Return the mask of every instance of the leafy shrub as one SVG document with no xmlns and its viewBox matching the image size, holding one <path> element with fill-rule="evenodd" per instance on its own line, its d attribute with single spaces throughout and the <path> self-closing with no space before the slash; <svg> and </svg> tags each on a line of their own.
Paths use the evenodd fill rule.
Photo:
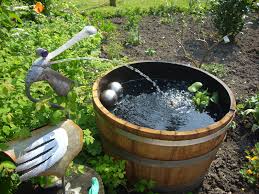
<svg viewBox="0 0 259 194">
<path fill-rule="evenodd" d="M 215 0 L 212 6 L 212 10 L 213 14 L 215 27 L 218 29 L 219 34 L 223 36 L 228 35 L 229 35 L 232 40 L 242 29 L 244 24 L 243 16 L 248 12 L 248 8 L 251 4 L 251 0 Z"/>
<path fill-rule="evenodd" d="M 137 14 L 133 12 L 131 13 L 130 13 L 126 16 L 127 22 L 125 28 L 127 30 L 135 29 L 139 27 L 139 23 L 141 19 L 140 15 Z"/>
<path fill-rule="evenodd" d="M 6 156 L 2 155 L 0 157 L 0 193 L 7 194 L 11 194 L 15 192 L 19 184 L 20 184 L 19 175 L 15 173 L 15 169 L 16 167 Z"/>
<path fill-rule="evenodd" d="M 136 183 L 134 185 L 134 191 L 147 194 L 155 194 L 150 190 L 153 189 L 155 185 L 155 181 L 142 179 L 140 180 Z"/>
<path fill-rule="evenodd" d="M 73 35 L 84 27 L 89 21 L 76 15 L 66 19 L 57 16 L 54 20 L 49 20 L 44 17 L 39 17 L 37 22 L 31 22 L 25 23 L 23 29 L 11 29 L 10 34 L 0 46 L 0 62 L 1 66 L 0 75 L 0 79 L 1 83 L 0 88 L 0 144 L 27 133 L 29 129 L 37 128 L 47 123 L 51 120 L 56 122 L 64 118 L 65 112 L 60 115 L 60 111 L 51 109 L 48 105 L 48 101 L 54 101 L 67 107 L 71 114 L 71 118 L 83 128 L 87 128 L 86 116 L 88 113 L 86 108 L 90 102 L 91 94 L 91 84 L 100 73 L 112 67 L 111 63 L 95 61 L 80 61 L 70 62 L 69 65 L 65 64 L 58 64 L 53 67 L 71 79 L 75 80 L 81 84 L 75 88 L 69 93 L 68 97 L 57 97 L 53 92 L 49 85 L 42 83 L 37 83 L 32 86 L 32 93 L 36 96 L 47 96 L 47 100 L 40 103 L 34 104 L 28 100 L 24 93 L 24 80 L 32 61 L 36 59 L 34 52 L 37 47 L 42 47 L 51 51 L 57 48 L 69 39 Z M 60 58 L 83 56 L 89 55 L 98 56 L 102 37 L 98 35 L 90 39 L 87 39 L 77 44 L 70 51 L 66 51 Z M 61 34 L 59 29 L 63 29 Z"/>
<path fill-rule="evenodd" d="M 107 44 L 103 46 L 103 49 L 105 53 L 107 53 L 109 59 L 119 59 L 121 57 L 121 53 L 123 49 L 122 43 L 118 40 L 118 38 L 119 34 L 115 32 L 114 32 L 109 35 L 107 40 Z"/>
<path fill-rule="evenodd" d="M 116 26 L 109 20 L 104 17 L 105 16 L 100 13 L 101 12 L 97 12 L 93 14 L 93 16 L 92 21 L 91 21 L 93 25 L 99 29 L 100 29 L 104 32 L 101 34 L 105 37 L 103 38 L 106 39 L 111 36 L 111 33 L 112 35 L 114 31 L 115 33 L 116 27 Z"/>
<path fill-rule="evenodd" d="M 238 104 L 237 108 L 238 108 L 239 115 L 241 116 L 244 123 L 245 123 L 245 127 L 250 128 L 251 128 L 252 132 L 254 132 L 259 129 L 259 94 L 256 95 L 252 97 L 247 99 L 244 103 Z"/>
<path fill-rule="evenodd" d="M 225 76 L 226 76 L 228 69 L 224 66 L 226 65 L 222 64 L 213 63 L 211 64 L 202 64 L 201 68 L 216 76 L 218 76 L 220 78 L 224 77 Z"/>
<path fill-rule="evenodd" d="M 39 176 L 31 178 L 30 180 L 34 185 L 38 185 L 43 188 L 51 187 L 52 186 L 59 181 L 60 182 L 61 182 L 60 178 L 59 178 L 56 176 L 50 175 L 52 176 Z M 68 177 L 72 175 L 72 173 L 77 174 L 84 174 L 85 172 L 85 167 L 84 165 L 76 164 L 72 161 L 69 165 L 66 170 L 65 176 Z"/>
<path fill-rule="evenodd" d="M 256 143 L 254 148 L 250 150 L 246 150 L 245 152 L 247 156 L 246 157 L 248 160 L 246 164 L 244 166 L 240 171 L 241 175 L 242 173 L 243 178 L 247 180 L 249 184 L 257 185 L 258 189 L 259 187 L 259 142 L 257 143 Z"/>
<path fill-rule="evenodd" d="M 10 10 L 9 8 L 11 4 L 10 1 L 6 0 L 1 0 L 3 1 L 0 1 L 0 33 L 1 31 L 3 32 L 2 28 L 10 29 L 17 26 L 22 23 L 21 19 L 20 18 L 15 12 Z"/>
<path fill-rule="evenodd" d="M 90 24 L 90 21 L 76 12 L 72 14 L 68 14 L 60 16 L 56 16 L 51 19 L 41 14 L 36 17 L 34 21 L 23 21 L 23 28 L 12 28 L 8 31 L 5 39 L 1 39 L 0 50 L 0 145 L 0 150 L 6 148 L 5 143 L 9 141 L 30 135 L 30 130 L 40 127 L 50 122 L 57 123 L 64 119 L 67 112 L 69 112 L 72 120 L 80 126 L 84 131 L 84 141 L 86 145 L 92 143 L 92 135 L 96 135 L 95 128 L 93 126 L 94 120 L 92 116 L 91 94 L 92 84 L 101 73 L 113 67 L 115 65 L 109 62 L 91 61 L 72 61 L 74 62 L 53 65 L 53 68 L 69 78 L 74 80 L 79 84 L 74 87 L 67 97 L 59 97 L 55 95 L 49 85 L 41 82 L 33 84 L 31 90 L 33 96 L 47 99 L 36 104 L 29 101 L 25 94 L 25 84 L 24 82 L 26 74 L 32 63 L 37 57 L 34 52 L 39 47 L 45 48 L 50 51 L 54 50 L 64 43 L 83 28 L 85 25 Z M 95 36 L 84 40 L 77 44 L 71 49 L 63 53 L 56 59 L 83 56 L 91 56 L 95 57 L 99 56 L 102 37 L 100 33 Z M 48 104 L 50 100 L 65 107 L 65 111 L 51 109 Z M 0 173 L 0 182 L 8 177 L 13 180 L 14 176 L 10 173 L 6 176 Z M 16 186 L 14 181 L 13 186 L 9 188 L 11 190 Z M 99 154 L 101 150 L 92 149 Z"/>
<path fill-rule="evenodd" d="M 127 25 L 126 23 L 125 29 L 128 30 L 128 35 L 126 43 L 126 45 L 129 45 L 136 46 L 140 44 L 140 37 L 139 28 L 139 24 L 141 17 L 135 13 L 133 11 L 132 13 L 128 13 L 130 14 L 126 16 L 127 20 Z"/>
<path fill-rule="evenodd" d="M 127 38 L 126 45 L 129 45 L 136 46 L 140 44 L 141 40 L 139 32 L 139 31 L 138 27 L 137 29 L 133 29 L 128 32 L 128 36 Z"/>
<path fill-rule="evenodd" d="M 118 186 L 123 185 L 125 186 L 126 182 L 125 175 L 125 169 L 126 161 L 120 160 L 114 160 L 113 158 L 106 155 L 102 156 L 100 156 L 96 158 L 91 160 L 90 163 L 95 169 L 97 173 L 99 173 L 105 186 L 108 188 L 108 192 L 106 193 L 112 194 L 117 192 L 115 190 Z"/>
</svg>

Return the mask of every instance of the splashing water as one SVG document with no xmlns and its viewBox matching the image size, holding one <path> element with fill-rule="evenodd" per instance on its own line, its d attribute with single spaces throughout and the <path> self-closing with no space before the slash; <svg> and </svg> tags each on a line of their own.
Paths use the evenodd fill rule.
<svg viewBox="0 0 259 194">
<path fill-rule="evenodd" d="M 123 119 L 140 126 L 161 130 L 189 130 L 206 126 L 215 122 L 218 118 L 217 113 L 212 111 L 208 112 L 200 112 L 195 109 L 195 106 L 192 101 L 193 94 L 187 90 L 189 83 L 181 81 L 157 80 L 153 80 L 159 88 L 162 93 L 157 90 L 151 89 L 150 88 L 149 80 L 140 79 L 142 80 L 133 80 L 122 84 L 126 95 L 110 110 L 110 111 L 117 116 Z"/>
</svg>

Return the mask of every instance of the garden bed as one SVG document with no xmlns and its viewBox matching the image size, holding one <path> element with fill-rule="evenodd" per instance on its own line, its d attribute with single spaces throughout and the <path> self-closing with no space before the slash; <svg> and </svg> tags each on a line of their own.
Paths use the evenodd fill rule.
<svg viewBox="0 0 259 194">
<path fill-rule="evenodd" d="M 243 103 L 247 97 L 254 96 L 259 89 L 258 47 L 259 43 L 258 22 L 258 14 L 253 13 L 246 17 L 243 31 L 237 35 L 236 41 L 226 44 L 222 42 L 216 43 L 219 36 L 211 20 L 211 16 L 204 14 L 211 11 L 210 7 L 199 3 L 191 7 L 190 3 L 195 1 L 177 0 L 175 5 L 154 2 L 149 4 L 134 4 L 135 0 L 126 1 L 133 7 L 124 4 L 116 8 L 110 7 L 98 8 L 89 10 L 89 5 L 81 0 L 68 1 L 46 0 L 41 1 L 45 6 L 42 13 L 34 9 L 34 1 L 16 1 L 6 1 L 1 1 L 0 6 L 6 19 L 0 21 L 0 63 L 1 69 L 0 100 L 0 151 L 6 147 L 5 143 L 15 139 L 29 136 L 29 131 L 50 123 L 56 124 L 65 119 L 68 112 L 72 120 L 83 129 L 84 146 L 74 163 L 86 165 L 94 169 L 101 177 L 106 193 L 132 194 L 136 191 L 146 193 L 156 185 L 152 180 L 140 180 L 134 186 L 128 184 L 125 175 L 125 161 L 115 160 L 111 157 L 104 154 L 95 120 L 91 97 L 92 84 L 105 72 L 112 69 L 119 64 L 137 60 L 158 60 L 183 63 L 191 65 L 204 64 L 200 67 L 211 71 L 228 85 L 236 95 L 237 103 Z M 254 194 L 259 193 L 258 187 L 249 185 L 240 172 L 247 161 L 245 150 L 254 146 L 259 139 L 259 134 L 250 132 L 253 123 L 259 124 L 252 116 L 245 120 L 240 113 L 235 119 L 236 127 L 232 126 L 211 167 L 203 182 L 202 186 L 195 191 L 191 191 L 187 194 L 249 193 Z M 34 52 L 39 46 L 52 52 L 88 24 L 95 26 L 98 30 L 98 35 L 85 40 L 63 53 L 58 59 L 77 57 L 93 57 L 98 59 L 98 56 L 116 60 L 71 61 L 67 63 L 53 65 L 54 69 L 77 83 L 68 97 L 62 98 L 57 97 L 47 83 L 36 83 L 32 88 L 32 96 L 47 98 L 41 103 L 35 104 L 29 101 L 24 92 L 24 81 L 31 64 L 37 57 Z M 40 192 L 51 193 L 37 186 L 41 183 L 41 177 L 32 184 L 20 183 L 15 164 L 10 165 L 7 158 L 0 155 L 0 193 L 14 193 L 18 185 L 20 185 L 18 192 L 35 193 L 35 189 Z M 48 106 L 48 101 L 65 104 L 65 111 L 53 109 Z M 29 5 L 28 10 L 12 11 L 11 6 L 18 6 Z M 67 179 L 75 182 L 75 187 L 86 182 L 77 182 L 73 176 Z M 206 43 L 208 47 L 215 45 L 206 58 Z M 254 170 L 254 177 L 258 175 L 258 169 Z M 252 107 L 243 107 L 243 111 Z M 86 192 L 88 185 L 82 189 Z M 129 42 L 130 32 L 132 36 Z M 53 194 L 58 191 L 52 190 Z M 258 157 L 254 160 L 259 161 Z M 123 2 L 119 1 L 118 5 Z"/>
<path fill-rule="evenodd" d="M 258 21 L 255 19 L 257 15 L 251 15 L 246 19 L 246 23 L 244 29 L 236 38 L 236 42 L 226 44 L 222 42 L 217 45 L 208 56 L 206 63 L 217 63 L 224 64 L 224 75 L 221 79 L 228 84 L 235 94 L 238 101 L 245 97 L 253 95 L 259 90 L 259 80 L 258 51 L 259 40 Z M 244 150 L 249 146 L 253 146 L 259 139 L 258 133 L 246 135 L 249 131 L 242 126 L 240 118 L 236 117 L 235 122 L 239 123 L 235 129 L 229 129 L 228 135 L 217 154 L 217 156 L 210 168 L 208 173 L 204 179 L 202 186 L 195 192 L 200 194 L 207 193 L 215 193 L 219 194 L 228 193 L 249 193 L 254 194 L 259 192 L 259 190 L 248 185 L 239 172 L 244 163 L 245 157 Z M 125 46 L 122 55 L 126 56 L 131 60 L 159 60 L 180 62 L 190 64 L 190 61 L 186 60 L 181 45 L 178 44 L 180 27 L 179 22 L 179 16 L 174 23 L 166 24 L 161 24 L 161 17 L 153 16 L 145 16 L 140 23 L 140 35 L 141 41 L 140 45 L 134 46 Z M 198 34 L 197 23 L 193 22 L 192 18 L 189 17 L 186 19 L 188 28 L 184 35 L 184 48 L 191 54 L 194 59 L 199 61 L 203 56 L 205 52 L 204 48 L 201 42 L 195 40 L 196 34 Z M 125 45 L 129 31 L 125 30 L 125 19 L 121 18 L 113 18 L 112 20 L 118 27 L 120 33 L 119 40 Z M 206 20 L 203 30 L 206 34 L 215 33 L 210 21 Z M 155 50 L 154 56 L 148 56 L 146 51 L 149 49 Z M 213 41 L 211 38 L 208 42 Z"/>
</svg>

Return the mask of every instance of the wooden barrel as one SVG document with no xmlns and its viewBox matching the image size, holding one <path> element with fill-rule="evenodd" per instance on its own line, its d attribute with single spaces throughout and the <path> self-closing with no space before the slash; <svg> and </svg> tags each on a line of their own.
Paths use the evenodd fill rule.
<svg viewBox="0 0 259 194">
<path fill-rule="evenodd" d="M 166 192 L 192 190 L 200 185 L 211 163 L 215 157 L 216 153 L 225 137 L 228 126 L 234 117 L 235 109 L 235 100 L 233 95 L 229 88 L 220 80 L 214 76 L 206 72 L 196 68 L 180 64 L 164 62 L 143 61 L 130 64 L 152 78 L 159 78 L 179 80 L 200 81 L 207 87 L 219 92 L 219 102 L 224 112 L 223 117 L 216 122 L 203 128 L 193 129 L 186 131 L 178 131 L 156 130 L 135 125 L 119 118 L 112 114 L 104 107 L 100 101 L 100 92 L 106 88 L 108 83 L 115 81 L 122 83 L 126 81 L 140 79 L 139 75 L 131 71 L 127 68 L 123 66 L 111 71 L 95 82 L 93 89 L 93 102 L 96 115 L 96 119 L 105 152 L 115 157 L 123 159 L 127 161 L 126 174 L 128 179 L 133 182 L 140 179 L 154 180 L 156 183 L 156 190 L 160 192 Z"/>
</svg>

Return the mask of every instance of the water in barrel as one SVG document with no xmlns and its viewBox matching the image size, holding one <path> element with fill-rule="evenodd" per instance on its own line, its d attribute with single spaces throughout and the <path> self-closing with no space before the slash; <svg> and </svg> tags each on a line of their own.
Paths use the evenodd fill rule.
<svg viewBox="0 0 259 194">
<path fill-rule="evenodd" d="M 123 95 L 116 104 L 116 105 L 108 109 L 118 117 L 128 121 L 139 126 L 151 128 L 159 130 L 178 130 L 180 131 L 196 129 L 209 125 L 220 119 L 220 112 L 219 107 L 211 107 L 207 110 L 201 111 L 197 110 L 197 109 L 192 101 L 193 93 L 190 93 L 187 88 L 192 84 L 184 81 L 168 80 L 158 79 L 154 80 L 155 84 L 150 84 L 150 80 L 144 79 L 137 80 L 131 80 L 122 84 L 123 86 Z M 158 86 L 159 90 L 156 90 Z"/>
</svg>

